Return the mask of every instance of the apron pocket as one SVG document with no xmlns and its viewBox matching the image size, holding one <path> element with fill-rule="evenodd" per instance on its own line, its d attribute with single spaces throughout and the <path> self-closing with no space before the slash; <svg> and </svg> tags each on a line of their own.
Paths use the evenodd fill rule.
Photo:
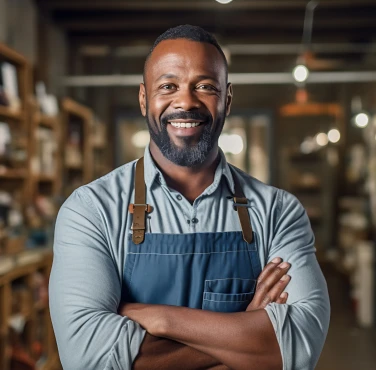
<svg viewBox="0 0 376 370">
<path fill-rule="evenodd" d="M 203 297 L 202 309 L 218 312 L 240 312 L 245 311 L 252 299 L 254 294 L 256 284 L 256 280 L 252 279 L 235 279 L 224 279 L 206 280 Z"/>
</svg>

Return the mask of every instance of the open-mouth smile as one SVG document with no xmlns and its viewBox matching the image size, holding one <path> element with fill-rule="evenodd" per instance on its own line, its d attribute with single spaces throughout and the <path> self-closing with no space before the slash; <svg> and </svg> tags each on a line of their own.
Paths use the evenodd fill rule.
<svg viewBox="0 0 376 370">
<path fill-rule="evenodd" d="M 193 128 L 198 126 L 202 124 L 204 122 L 191 121 L 193 122 L 185 122 L 173 121 L 168 122 L 174 127 L 177 128 Z"/>
</svg>

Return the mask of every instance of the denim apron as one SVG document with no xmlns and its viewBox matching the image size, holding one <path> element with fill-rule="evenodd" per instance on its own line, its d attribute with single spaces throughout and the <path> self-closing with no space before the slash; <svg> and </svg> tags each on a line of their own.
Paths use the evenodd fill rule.
<svg viewBox="0 0 376 370">
<path fill-rule="evenodd" d="M 232 174 L 235 186 L 234 207 L 238 210 L 242 231 L 236 232 L 195 233 L 181 234 L 161 234 L 145 233 L 145 216 L 152 208 L 146 204 L 143 161 L 142 157 L 136 164 L 135 189 L 135 204 L 129 205 L 129 210 L 133 215 L 133 235 L 129 236 L 129 248 L 124 269 L 122 294 L 124 301 L 151 304 L 161 304 L 187 307 L 222 312 L 235 312 L 244 311 L 252 299 L 255 291 L 257 278 L 261 272 L 261 265 L 257 248 L 257 239 L 252 230 L 247 207 L 247 202 L 234 172 Z"/>
</svg>

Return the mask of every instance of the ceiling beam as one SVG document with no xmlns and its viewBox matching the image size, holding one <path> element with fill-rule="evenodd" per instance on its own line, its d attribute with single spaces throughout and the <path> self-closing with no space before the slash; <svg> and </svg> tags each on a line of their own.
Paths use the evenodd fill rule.
<svg viewBox="0 0 376 370">
<path fill-rule="evenodd" d="M 225 5 L 219 3 L 213 0 L 169 0 L 136 0 L 132 1 L 116 0 L 100 0 L 96 1 L 88 0 L 37 0 L 37 4 L 51 10 L 149 10 L 202 10 L 206 9 L 211 10 L 215 9 L 221 11 L 226 12 L 231 9 L 237 9 L 241 10 L 248 9 L 269 9 L 273 10 L 284 9 L 304 9 L 307 3 L 305 0 L 266 0 L 262 1 L 258 0 L 237 0 Z M 320 2 L 319 7 L 322 8 L 360 7 L 367 6 L 376 6 L 375 0 L 327 0 Z"/>
<path fill-rule="evenodd" d="M 158 29 L 139 29 L 136 33 L 123 30 L 93 31 L 86 32 L 85 30 L 68 32 L 68 36 L 70 44 L 79 46 L 84 45 L 93 45 L 104 44 L 112 46 L 123 46 L 152 44 L 157 37 L 168 28 L 162 27 Z M 282 32 L 276 32 L 276 30 L 266 28 L 253 31 L 251 29 L 244 33 L 244 29 L 229 29 L 225 30 L 214 27 L 204 27 L 208 31 L 214 33 L 221 44 L 235 44 L 244 43 L 250 44 L 295 43 L 301 43 L 302 31 L 297 29 L 287 29 Z M 313 37 L 313 43 L 347 43 L 358 40 L 367 41 L 372 41 L 372 35 L 376 34 L 375 28 L 371 29 L 364 28 L 355 32 L 350 29 L 328 32 L 325 30 L 315 30 Z"/>
<path fill-rule="evenodd" d="M 192 22 L 192 16 L 184 16 L 184 14 L 174 18 L 168 18 L 144 16 L 134 17 L 128 17 L 124 14 L 107 18 L 103 16 L 80 18 L 73 17 L 69 19 L 60 20 L 56 18 L 56 23 L 67 30 L 72 31 L 128 30 L 151 29 L 174 27 L 177 23 L 183 24 Z M 302 30 L 304 21 L 302 17 L 296 18 L 276 18 L 275 16 L 262 18 L 255 17 L 245 14 L 243 16 L 231 17 L 231 13 L 224 17 L 209 17 L 205 14 L 198 14 L 194 19 L 196 25 L 201 25 L 206 28 L 211 27 L 221 27 L 225 29 L 241 28 L 245 29 L 254 30 L 267 28 L 284 30 L 287 29 L 295 29 Z M 376 15 L 371 15 L 360 18 L 355 18 L 350 15 L 336 19 L 316 19 L 314 25 L 314 32 L 319 29 L 333 30 L 344 29 L 353 29 L 376 28 Z"/>
<path fill-rule="evenodd" d="M 259 56 L 266 55 L 299 55 L 302 51 L 302 44 L 226 44 L 221 46 L 228 50 L 232 56 L 237 55 L 255 55 Z M 120 58 L 145 58 L 149 52 L 152 45 L 125 46 L 111 47 L 106 44 L 103 45 L 97 44 L 95 45 L 84 45 L 79 48 L 80 55 L 90 57 L 107 57 L 110 55 Z M 370 44 L 331 43 L 310 44 L 310 51 L 322 54 L 372 54 L 376 53 L 376 45 Z"/>
<path fill-rule="evenodd" d="M 118 86 L 137 86 L 144 80 L 140 73 L 139 75 L 109 75 L 87 76 L 74 76 L 64 77 L 62 82 L 65 86 L 76 87 L 95 87 Z M 320 84 L 347 83 L 355 83 L 359 82 L 372 83 L 376 82 L 376 71 L 345 71 L 341 72 L 311 72 L 307 83 Z M 281 84 L 289 84 L 293 85 L 295 82 L 291 73 L 230 73 L 228 79 L 235 85 L 241 85 L 270 84 L 274 85 Z"/>
</svg>

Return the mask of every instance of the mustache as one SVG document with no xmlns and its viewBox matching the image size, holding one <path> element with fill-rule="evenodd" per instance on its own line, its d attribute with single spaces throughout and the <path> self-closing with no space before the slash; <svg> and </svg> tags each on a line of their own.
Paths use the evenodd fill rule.
<svg viewBox="0 0 376 370">
<path fill-rule="evenodd" d="M 212 121 L 212 116 L 209 114 L 205 114 L 198 112 L 183 111 L 181 112 L 177 112 L 166 115 L 161 117 L 160 121 L 162 125 L 167 125 L 168 121 L 171 121 L 179 119 L 189 120 L 189 119 L 193 120 L 208 121 Z"/>
</svg>

